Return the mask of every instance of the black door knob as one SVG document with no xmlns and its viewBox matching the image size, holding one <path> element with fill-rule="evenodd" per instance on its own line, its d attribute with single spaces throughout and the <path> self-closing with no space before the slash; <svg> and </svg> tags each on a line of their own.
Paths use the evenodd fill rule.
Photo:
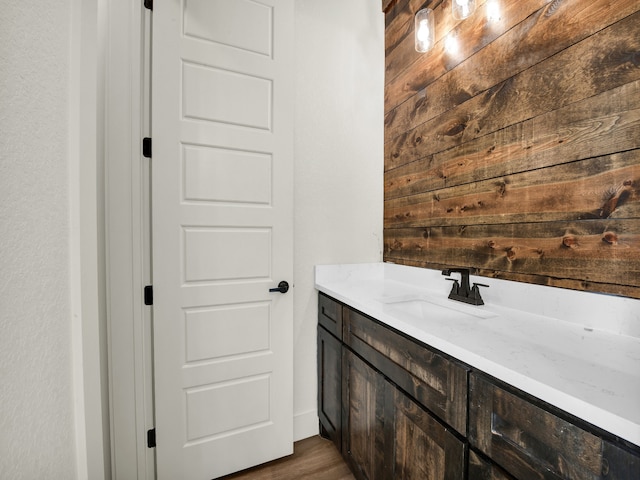
<svg viewBox="0 0 640 480">
<path fill-rule="evenodd" d="M 269 292 L 279 292 L 283 294 L 287 292 L 289 290 L 289 286 L 288 282 L 284 281 L 280 281 L 282 282 L 279 282 L 278 287 L 269 289 Z"/>
</svg>

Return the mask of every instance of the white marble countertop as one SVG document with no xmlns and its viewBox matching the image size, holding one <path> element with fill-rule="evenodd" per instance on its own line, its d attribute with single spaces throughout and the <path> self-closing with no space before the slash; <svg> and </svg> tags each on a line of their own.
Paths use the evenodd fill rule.
<svg viewBox="0 0 640 480">
<path fill-rule="evenodd" d="M 340 301 L 470 365 L 628 441 L 640 446 L 640 300 L 565 290 L 480 277 L 471 279 L 491 287 L 480 289 L 486 305 L 477 307 L 446 299 L 451 285 L 438 271 L 381 263 L 365 264 L 316 266 L 315 283 L 317 289 Z"/>
</svg>

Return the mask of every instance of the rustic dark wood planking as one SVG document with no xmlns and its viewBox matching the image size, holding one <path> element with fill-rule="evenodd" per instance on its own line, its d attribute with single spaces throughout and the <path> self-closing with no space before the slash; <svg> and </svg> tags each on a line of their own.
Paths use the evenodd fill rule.
<svg viewBox="0 0 640 480">
<path fill-rule="evenodd" d="M 386 11 L 385 20 L 385 56 L 395 49 L 398 43 L 407 35 L 413 35 L 414 16 L 416 12 L 422 8 L 429 6 L 434 3 L 429 0 L 408 0 L 410 1 L 397 2 Z"/>
<path fill-rule="evenodd" d="M 385 144 L 385 168 L 390 169 L 432 154 L 440 152 L 564 106 L 640 79 L 640 11 L 630 16 L 571 47 L 481 93 L 458 106 L 399 136 Z"/>
<path fill-rule="evenodd" d="M 389 200 L 385 202 L 384 224 L 387 228 L 465 225 L 472 224 L 495 224 L 552 221 L 567 221 L 615 218 L 640 219 L 640 149 L 530 171 Z"/>
<path fill-rule="evenodd" d="M 429 101 L 424 101 L 425 95 L 418 95 L 419 89 L 399 105 L 390 105 L 393 109 L 387 114 L 385 124 L 385 141 L 390 140 L 401 133 L 417 126 L 538 63 L 636 11 L 638 6 L 635 0 L 621 0 L 613 7 L 609 0 L 596 0 L 579 5 L 574 2 L 560 2 L 559 7 L 552 9 L 547 1 L 530 2 L 528 8 L 525 2 L 510 2 L 505 4 L 511 8 L 504 13 L 510 16 L 502 21 L 514 27 L 479 51 L 475 55 L 444 75 L 426 89 Z M 406 75 L 411 75 L 414 69 L 404 64 Z M 519 23 L 529 13 L 528 17 Z"/>
<path fill-rule="evenodd" d="M 448 65 L 438 51 L 417 57 L 411 50 L 411 14 L 418 4 L 408 0 L 398 0 L 387 13 L 387 66 L 394 65 L 387 75 L 385 134 L 385 261 L 434 268 L 450 265 L 473 267 L 480 275 L 583 290 L 599 291 L 640 298 L 639 152 L 640 141 L 640 4 L 635 0 L 578 2 L 563 0 L 535 4 L 534 0 L 503 2 L 504 32 L 491 40 L 471 38 L 486 30 L 481 11 L 456 26 L 459 37 L 484 46 L 467 45 L 462 60 Z M 445 0 L 430 5 L 443 11 L 451 4 Z"/>
<path fill-rule="evenodd" d="M 640 135 L 640 79 L 617 88 L 558 109 L 456 147 L 385 172 L 385 199 L 392 199 L 453 186 L 556 165 L 637 148 Z"/>
<path fill-rule="evenodd" d="M 484 20 L 484 1 L 479 1 L 476 13 L 463 21 L 454 21 L 450 12 L 450 2 L 442 2 L 434 11 L 436 22 L 436 43 L 431 51 L 426 54 L 412 53 L 413 45 L 411 35 L 388 55 L 388 63 L 385 75 L 385 114 L 395 108 L 454 69 L 461 67 L 465 59 L 479 52 L 533 12 L 546 4 L 545 0 L 522 0 L 518 2 L 506 3 L 503 9 L 503 20 L 497 24 L 489 24 Z M 452 31 L 458 39 L 459 51 L 455 56 L 446 52 L 444 38 Z"/>
<path fill-rule="evenodd" d="M 414 15 L 421 8 L 428 7 L 434 10 L 435 36 L 436 43 L 442 41 L 450 31 L 458 29 L 462 22 L 454 19 L 450 13 L 451 6 L 449 1 L 436 1 L 432 2 L 416 0 L 412 0 L 404 9 L 401 15 L 396 16 L 385 32 L 385 84 L 391 84 L 397 76 L 406 70 L 407 65 L 416 64 L 412 69 L 413 73 L 417 71 L 421 72 L 420 78 L 432 79 L 437 78 L 439 71 L 435 65 L 433 58 L 443 59 L 438 53 L 435 57 L 428 57 L 415 51 L 414 30 Z M 481 12 L 486 0 L 477 0 L 477 9 Z M 412 95 L 410 90 L 406 90 L 399 94 L 404 98 Z M 415 85 L 419 80 L 415 77 L 408 79 L 409 84 Z M 396 80 L 397 88 L 403 87 Z M 474 50 L 478 49 L 479 45 L 474 45 Z M 441 50 L 441 45 L 435 47 Z M 394 102 L 390 98 L 387 102 Z"/>
<path fill-rule="evenodd" d="M 552 222 L 493 225 L 480 225 L 394 229 L 385 229 L 385 258 L 400 263 L 406 260 L 419 262 L 428 257 L 431 262 L 446 265 L 471 267 L 482 270 L 543 276 L 579 280 L 585 288 L 592 283 L 608 283 L 640 288 L 640 219 L 629 220 L 592 220 L 577 222 Z"/>
</svg>

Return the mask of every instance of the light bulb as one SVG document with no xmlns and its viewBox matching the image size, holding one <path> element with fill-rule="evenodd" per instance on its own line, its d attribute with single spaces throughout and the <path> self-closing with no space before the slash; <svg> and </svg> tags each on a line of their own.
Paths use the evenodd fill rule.
<svg viewBox="0 0 640 480">
<path fill-rule="evenodd" d="M 435 42 L 435 34 L 433 10 L 429 9 L 422 9 L 416 13 L 414 25 L 415 30 L 414 34 L 415 38 L 415 50 L 422 53 L 431 49 Z"/>
<path fill-rule="evenodd" d="M 476 4 L 475 0 L 452 0 L 452 9 L 453 17 L 458 20 L 464 19 L 471 15 L 475 9 Z"/>
<path fill-rule="evenodd" d="M 458 53 L 459 49 L 458 40 L 456 36 L 452 33 L 449 33 L 446 38 L 444 43 L 444 47 L 446 52 L 452 55 L 456 55 Z"/>
<path fill-rule="evenodd" d="M 421 42 L 429 41 L 430 31 L 427 19 L 422 19 L 424 20 L 421 20 L 416 34 L 418 39 Z"/>
<path fill-rule="evenodd" d="M 462 17 L 465 18 L 469 15 L 469 5 L 467 0 L 456 0 L 456 2 L 460 8 L 461 10 Z"/>
<path fill-rule="evenodd" d="M 501 19 L 500 3 L 496 0 L 489 0 L 486 4 L 486 12 L 487 20 L 491 22 L 498 21 L 502 20 Z"/>
</svg>

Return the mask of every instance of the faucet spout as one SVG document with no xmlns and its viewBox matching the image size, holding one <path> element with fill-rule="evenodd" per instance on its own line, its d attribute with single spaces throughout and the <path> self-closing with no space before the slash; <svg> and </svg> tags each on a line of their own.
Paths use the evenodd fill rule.
<svg viewBox="0 0 640 480">
<path fill-rule="evenodd" d="M 457 291 L 457 296 L 468 298 L 471 291 L 470 282 L 470 269 L 466 268 L 450 268 L 442 271 L 442 275 L 449 276 L 453 273 L 458 273 L 462 276 Z"/>
<path fill-rule="evenodd" d="M 442 275 L 449 276 L 453 273 L 459 273 L 461 277 L 460 281 L 452 278 L 447 279 L 453 281 L 453 286 L 448 297 L 450 299 L 459 301 L 475 305 L 483 305 L 484 303 L 480 295 L 479 287 L 488 287 L 488 285 L 478 283 L 474 283 L 472 288 L 470 285 L 470 269 L 466 268 L 449 268 L 442 271 Z"/>
</svg>

